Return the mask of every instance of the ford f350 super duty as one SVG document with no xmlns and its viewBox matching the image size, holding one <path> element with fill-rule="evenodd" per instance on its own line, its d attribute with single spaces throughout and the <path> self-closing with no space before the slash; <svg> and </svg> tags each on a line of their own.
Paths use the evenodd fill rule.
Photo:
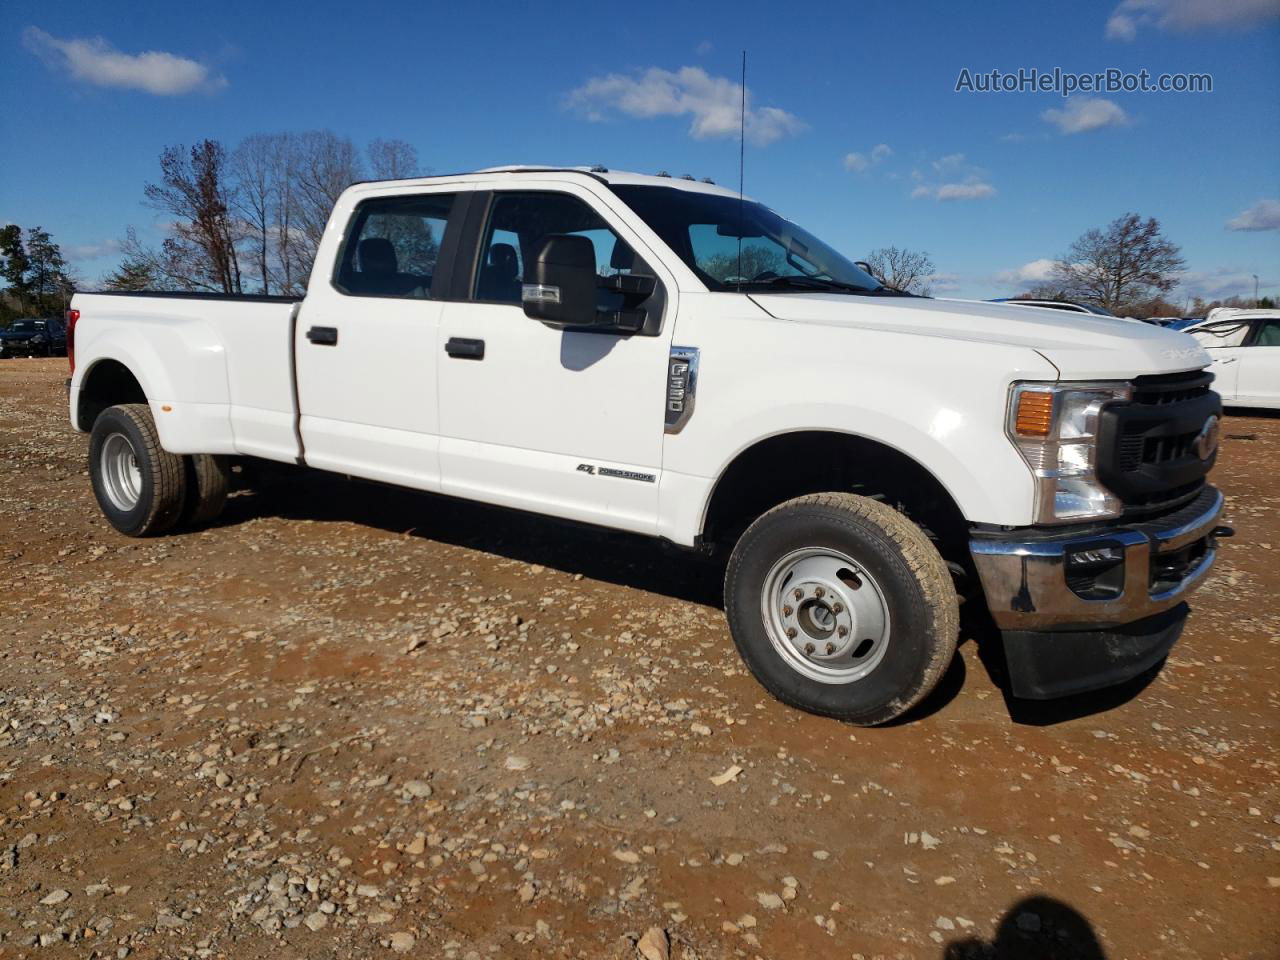
<svg viewBox="0 0 1280 960">
<path fill-rule="evenodd" d="M 1205 480 L 1216 458 L 1220 411 L 1204 350 L 1189 337 L 1146 324 L 1018 306 L 921 298 L 889 289 L 807 231 L 763 205 L 706 182 L 599 170 L 525 167 L 351 186 L 338 201 L 319 246 L 305 298 L 164 294 L 76 294 L 72 306 L 70 420 L 89 436 L 91 483 L 102 511 L 120 533 L 138 537 L 210 521 L 222 507 L 234 458 L 263 458 L 650 535 L 690 548 L 729 547 L 724 602 L 733 641 L 754 674 L 773 695 L 797 707 L 867 725 L 899 716 L 931 691 L 955 653 L 961 597 L 990 613 L 985 626 L 1002 639 L 1013 695 L 1042 699 L 1112 684 L 1156 668 L 1181 633 L 1190 594 L 1213 566 L 1224 497 Z"/>
</svg>

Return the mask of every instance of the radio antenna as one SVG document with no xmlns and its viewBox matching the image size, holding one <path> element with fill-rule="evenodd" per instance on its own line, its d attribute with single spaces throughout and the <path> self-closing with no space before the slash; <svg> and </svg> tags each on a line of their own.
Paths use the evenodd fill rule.
<svg viewBox="0 0 1280 960">
<path fill-rule="evenodd" d="M 737 292 L 741 292 L 742 272 L 742 242 L 745 225 L 744 175 L 745 161 L 745 113 L 746 91 L 746 68 L 747 54 L 745 48 L 742 52 L 741 79 L 740 127 L 739 174 L 739 219 L 737 243 Z"/>
</svg>

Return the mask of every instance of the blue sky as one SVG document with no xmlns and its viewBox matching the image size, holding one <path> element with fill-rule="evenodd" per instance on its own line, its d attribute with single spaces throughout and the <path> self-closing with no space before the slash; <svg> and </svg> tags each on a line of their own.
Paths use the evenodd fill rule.
<svg viewBox="0 0 1280 960">
<path fill-rule="evenodd" d="M 591 164 L 737 181 L 736 88 L 741 50 L 748 49 L 749 128 L 746 190 L 854 257 L 890 243 L 928 251 L 936 264 L 939 295 L 993 297 L 1023 290 L 1080 233 L 1130 211 L 1158 218 L 1185 255 L 1189 272 L 1178 294 L 1251 295 L 1255 272 L 1264 293 L 1280 294 L 1280 0 L 1111 0 L 1095 3 L 839 3 L 557 4 L 306 3 L 139 4 L 129 13 L 117 4 L 8 2 L 0 16 L 0 82 L 8 95 L 0 122 L 0 220 L 49 228 L 90 282 L 117 263 L 112 245 L 131 223 L 153 239 L 159 229 L 141 197 L 164 145 L 213 137 L 231 145 L 249 133 L 327 128 L 363 144 L 376 137 L 405 139 L 432 171 L 450 172 L 506 163 Z M 1213 93 L 1121 93 L 1063 98 L 1057 93 L 956 93 L 959 73 L 1056 68 L 1083 74 L 1105 69 L 1213 75 Z"/>
</svg>

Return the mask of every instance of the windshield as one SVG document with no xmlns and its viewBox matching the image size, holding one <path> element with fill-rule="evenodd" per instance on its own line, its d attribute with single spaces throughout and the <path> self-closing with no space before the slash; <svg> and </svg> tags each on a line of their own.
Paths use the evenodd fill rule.
<svg viewBox="0 0 1280 960">
<path fill-rule="evenodd" d="M 714 292 L 744 289 L 809 290 L 829 288 L 856 293 L 883 289 L 878 281 L 816 237 L 757 202 L 670 187 L 613 185 L 612 190 L 631 207 Z"/>
<path fill-rule="evenodd" d="M 43 322 L 28 320 L 18 320 L 12 324 L 11 328 L 12 332 L 31 333 L 38 332 L 38 330 L 43 329 L 45 325 Z"/>
</svg>

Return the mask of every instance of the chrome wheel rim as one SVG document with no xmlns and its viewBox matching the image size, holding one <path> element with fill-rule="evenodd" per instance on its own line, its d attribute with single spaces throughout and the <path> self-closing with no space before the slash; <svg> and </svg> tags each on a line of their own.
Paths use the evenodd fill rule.
<svg viewBox="0 0 1280 960">
<path fill-rule="evenodd" d="M 140 500 L 142 485 L 142 475 L 133 446 L 128 437 L 121 433 L 112 433 L 103 443 L 99 459 L 100 474 L 104 491 L 108 499 L 115 508 L 123 512 L 131 511 Z"/>
<path fill-rule="evenodd" d="M 779 559 L 766 574 L 761 592 L 761 610 L 766 631 L 775 650 L 788 666 L 809 679 L 828 684 L 845 684 L 858 681 L 873 671 L 884 657 L 890 638 L 890 616 L 883 590 L 863 566 L 845 554 L 831 549 L 813 547 L 794 551 Z"/>
</svg>

